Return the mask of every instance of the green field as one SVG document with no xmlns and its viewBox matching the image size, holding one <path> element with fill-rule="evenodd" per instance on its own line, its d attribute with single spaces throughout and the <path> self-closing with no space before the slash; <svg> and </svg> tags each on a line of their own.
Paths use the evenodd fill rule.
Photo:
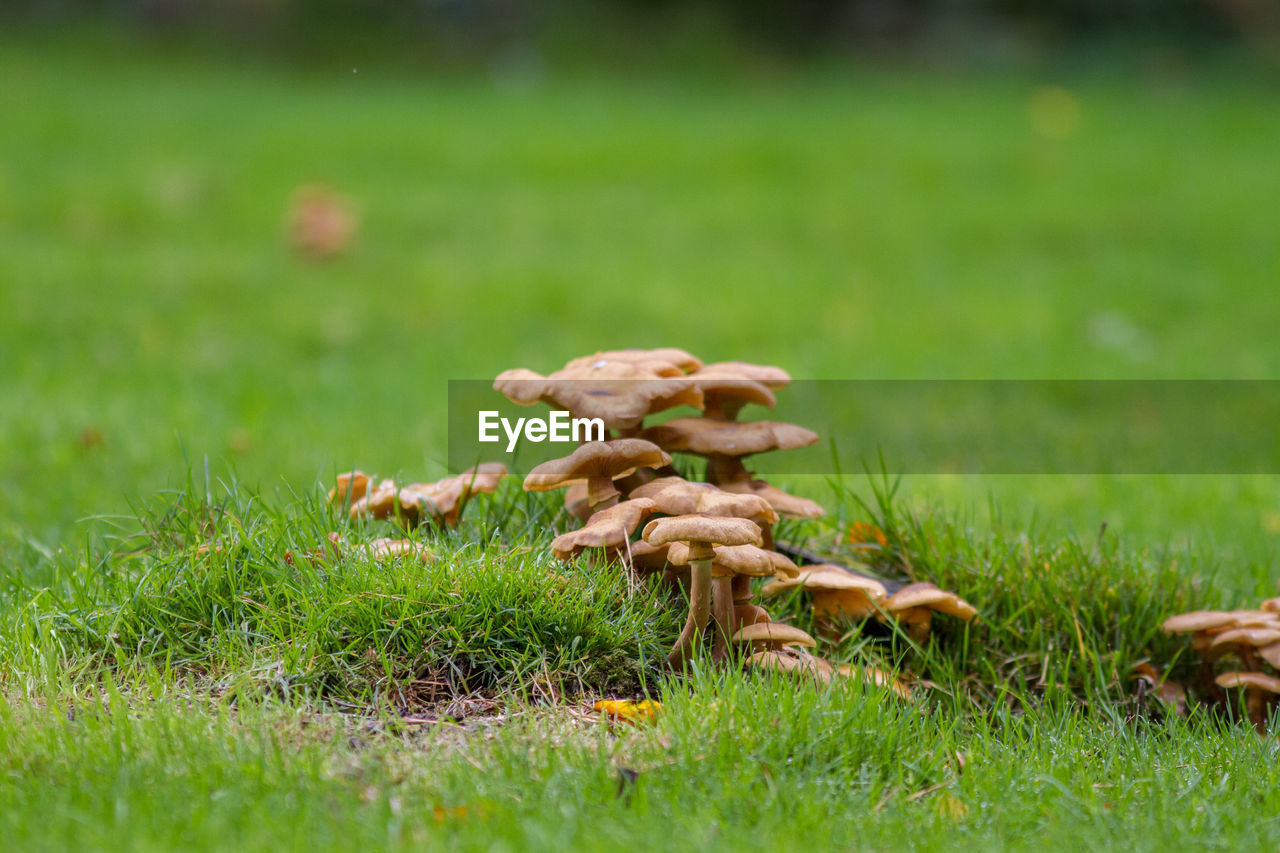
<svg viewBox="0 0 1280 853">
<path fill-rule="evenodd" d="M 550 72 L 526 86 L 472 72 L 415 70 L 367 55 L 302 66 L 93 39 L 0 39 L 0 821 L 16 849 L 181 849 L 556 848 L 577 845 L 779 848 L 977 846 L 1274 849 L 1280 841 L 1275 741 L 1218 718 L 1166 719 L 1134 703 L 1128 669 L 1145 656 L 1178 661 L 1184 645 L 1155 630 L 1176 609 L 1275 595 L 1280 537 L 1280 476 L 911 476 L 881 522 L 924 576 L 951 584 L 984 613 L 973 634 L 945 630 L 923 650 L 894 643 L 883 654 L 941 686 L 907 706 L 877 692 L 702 672 L 687 686 L 654 665 L 676 622 L 661 604 L 584 565 L 559 570 L 545 552 L 556 503 L 506 489 L 433 545 L 445 558 L 427 569 L 355 563 L 332 575 L 292 570 L 282 556 L 345 524 L 322 501 L 335 472 L 352 467 L 423 480 L 444 473 L 446 380 L 487 378 L 510 366 L 549 371 L 575 355 L 624 346 L 681 346 L 705 358 L 778 363 L 798 378 L 1272 378 L 1280 374 L 1279 90 L 1274 72 L 1222 63 L 1161 73 L 1076 66 L 1001 74 L 875 67 Z M 325 264 L 300 261 L 286 242 L 284 220 L 295 188 L 320 180 L 358 205 L 362 228 L 346 254 Z M 612 730 L 582 710 L 596 694 L 644 689 L 665 704 L 655 727 Z M 868 511 L 820 477 L 793 481 L 844 521 Z M 237 538 L 231 554 L 195 553 L 211 532 Z M 421 692 L 422 667 L 450 681 L 442 695 Z M 854 661 L 870 649 L 857 641 L 829 654 Z M 874 505 L 871 480 L 845 484 Z M 386 535 L 388 525 L 362 525 L 352 536 Z"/>
</svg>

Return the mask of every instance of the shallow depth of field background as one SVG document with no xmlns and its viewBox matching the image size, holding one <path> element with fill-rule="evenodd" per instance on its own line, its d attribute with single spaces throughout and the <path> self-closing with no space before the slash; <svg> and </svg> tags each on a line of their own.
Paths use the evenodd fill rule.
<svg viewBox="0 0 1280 853">
<path fill-rule="evenodd" d="M 232 477 L 269 495 L 311 491 L 350 465 L 420 480 L 443 472 L 446 380 L 486 378 L 509 366 L 548 370 L 583 352 L 626 346 L 683 346 L 707 360 L 740 359 L 780 364 L 800 378 L 1271 378 L 1280 374 L 1280 65 L 1266 5 L 1191 3 L 1157 13 L 1141 5 L 812 3 L 794 17 L 756 5 L 627 3 L 601 8 L 463 3 L 357 8 L 355 4 L 35 4 L 0 18 L 0 561 L 38 584 L 52 553 L 109 531 L 157 490 Z M 1274 477 L 912 477 L 905 494 L 985 519 L 990 513 L 1093 535 L 1101 523 L 1132 541 L 1197 550 L 1242 594 L 1271 592 L 1280 537 L 1280 482 Z M 283 225 L 295 189 L 318 181 L 352 200 L 361 231 L 341 258 L 312 264 L 290 251 Z M 822 499 L 825 482 L 792 483 Z"/>
</svg>

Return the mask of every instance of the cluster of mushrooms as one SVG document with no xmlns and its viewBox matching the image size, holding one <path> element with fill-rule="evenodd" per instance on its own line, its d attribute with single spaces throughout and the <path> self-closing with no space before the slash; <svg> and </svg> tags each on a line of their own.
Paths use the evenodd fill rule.
<svg viewBox="0 0 1280 853">
<path fill-rule="evenodd" d="M 1240 689 L 1244 691 L 1245 707 L 1250 719 L 1260 732 L 1264 732 L 1270 711 L 1280 700 L 1280 635 L 1280 596 L 1262 601 L 1258 608 L 1229 611 L 1194 611 L 1174 616 L 1163 622 L 1162 629 L 1169 634 L 1191 634 L 1191 648 L 1198 658 L 1197 687 L 1212 703 L 1221 704 L 1227 700 L 1226 690 Z M 1239 668 L 1232 667 L 1230 661 L 1238 661 Z"/>
<path fill-rule="evenodd" d="M 803 673 L 824 681 L 842 675 L 904 689 L 890 674 L 868 668 L 836 667 L 805 650 L 817 644 L 805 631 L 772 620 L 766 610 L 754 602 L 751 578 L 774 578 L 762 591 L 766 597 L 808 590 L 821 626 L 835 626 L 837 618 L 899 620 L 916 640 L 924 639 L 935 611 L 971 620 L 977 611 L 954 595 L 929 584 L 912 584 L 890 592 L 885 583 L 830 563 L 800 567 L 776 549 L 772 530 L 781 517 L 812 519 L 826 514 L 817 502 L 789 494 L 756 477 L 743 463 L 749 455 L 813 445 L 820 436 L 804 427 L 773 421 L 738 421 L 739 412 L 747 403 L 774 407 L 775 393 L 791 382 L 784 369 L 739 362 L 707 364 L 681 349 L 607 351 L 574 360 L 547 376 L 525 369 L 507 370 L 497 377 L 493 387 L 517 405 L 544 403 L 575 418 L 600 418 L 609 434 L 606 441 L 585 441 L 566 457 L 542 463 L 529 472 L 523 487 L 534 492 L 566 488 L 565 509 L 585 523 L 553 540 L 552 552 L 564 562 L 585 554 L 601 564 L 615 564 L 642 576 L 663 571 L 667 580 L 687 587 L 689 605 L 685 626 L 668 654 L 669 665 L 680 670 L 697 654 L 700 638 L 714 632 L 712 660 L 723 663 L 737 649 L 750 666 Z M 672 466 L 671 453 L 691 454 L 705 459 L 705 483 L 686 480 Z M 678 406 L 698 408 L 701 416 L 679 417 L 645 427 L 645 418 Z"/>
</svg>

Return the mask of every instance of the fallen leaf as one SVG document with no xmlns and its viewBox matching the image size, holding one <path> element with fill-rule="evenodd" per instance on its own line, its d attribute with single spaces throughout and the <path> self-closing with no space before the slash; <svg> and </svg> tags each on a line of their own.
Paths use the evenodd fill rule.
<svg viewBox="0 0 1280 853">
<path fill-rule="evenodd" d="M 635 702 L 628 700 L 601 700 L 594 703 L 593 710 L 605 714 L 613 719 L 623 721 L 635 725 L 655 722 L 661 707 L 660 703 L 650 700 Z"/>
</svg>

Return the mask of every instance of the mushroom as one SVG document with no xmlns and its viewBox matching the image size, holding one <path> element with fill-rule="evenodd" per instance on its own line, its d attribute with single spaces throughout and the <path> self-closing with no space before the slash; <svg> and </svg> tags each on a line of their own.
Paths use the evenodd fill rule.
<svg viewBox="0 0 1280 853">
<path fill-rule="evenodd" d="M 533 405 L 541 400 L 554 408 L 567 410 L 577 417 L 600 418 L 607 430 L 631 430 L 636 428 L 647 414 L 682 405 L 702 408 L 702 394 L 674 365 L 662 373 L 632 362 L 604 360 L 565 368 L 546 376 L 524 368 L 505 371 L 496 378 L 493 387 L 517 405 Z"/>
<path fill-rule="evenodd" d="M 747 665 L 752 668 L 768 671 L 791 673 L 812 678 L 821 683 L 828 683 L 834 675 L 834 670 L 828 662 L 821 658 L 796 649 L 787 648 L 756 652 L 747 659 Z"/>
<path fill-rule="evenodd" d="M 677 418 L 643 430 L 640 435 L 669 451 L 695 454 L 707 458 L 707 480 L 716 485 L 752 478 L 741 462 L 743 457 L 773 450 L 798 448 L 814 444 L 820 437 L 811 430 L 795 425 L 772 421 L 741 422 L 716 420 L 708 418 Z"/>
<path fill-rule="evenodd" d="M 922 642 L 927 638 L 933 612 L 939 612 L 955 616 L 965 621 L 970 621 L 976 616 L 977 610 L 953 593 L 943 591 L 931 583 L 915 583 L 904 587 L 884 602 L 884 610 L 906 624 L 909 635 L 917 642 Z"/>
<path fill-rule="evenodd" d="M 873 579 L 854 574 L 839 566 L 831 564 L 817 564 L 802 567 L 795 578 L 776 581 L 765 586 L 761 593 L 767 597 L 772 597 L 797 588 L 812 592 L 815 615 L 829 628 L 833 627 L 833 619 L 838 616 L 856 620 L 864 619 L 878 612 L 877 605 L 887 600 L 887 591 L 881 583 Z"/>
<path fill-rule="evenodd" d="M 900 699 L 907 700 L 911 699 L 911 691 L 894 673 L 874 667 L 850 665 L 839 665 L 836 670 L 839 675 L 847 679 L 869 683 L 877 687 L 888 689 Z"/>
<path fill-rule="evenodd" d="M 727 654 L 728 637 L 741 626 L 736 617 L 736 607 L 749 604 L 751 600 L 750 577 L 795 577 L 798 571 L 794 563 L 784 555 L 751 545 L 727 546 L 715 546 L 712 569 L 712 609 L 718 633 L 713 648 L 713 659 L 719 661 Z M 689 564 L 692 551 L 682 543 L 673 543 L 668 552 L 668 563 L 677 566 Z"/>
<path fill-rule="evenodd" d="M 769 622 L 761 622 L 739 628 L 729 640 L 736 646 L 748 645 L 753 652 L 779 650 L 787 646 L 802 646 L 811 648 L 816 647 L 815 639 L 802 630 L 783 623 Z"/>
<path fill-rule="evenodd" d="M 415 483 L 400 488 L 392 479 L 383 480 L 370 489 L 371 479 L 360 471 L 338 476 L 338 485 L 329 494 L 330 503 L 339 503 L 351 497 L 350 514 L 352 518 L 371 517 L 377 519 L 396 517 L 411 525 L 417 524 L 423 517 L 429 515 L 438 523 L 449 526 L 456 525 L 471 495 L 478 493 L 493 493 L 507 470 L 501 463 L 485 463 L 466 470 L 460 474 L 431 483 Z"/>
<path fill-rule="evenodd" d="M 668 656 L 669 664 L 676 669 L 682 668 L 691 656 L 697 638 L 705 631 L 709 616 L 714 545 L 760 545 L 762 541 L 759 527 L 748 519 L 718 517 L 699 515 L 682 515 L 650 521 L 643 530 L 643 539 L 654 547 L 677 542 L 687 543 L 690 550 L 690 610 L 685 626 Z"/>
<path fill-rule="evenodd" d="M 584 527 L 564 534 L 552 541 L 552 552 L 560 560 L 567 561 L 587 549 L 604 549 L 615 552 L 625 551 L 630 537 L 643 520 L 654 512 L 654 502 L 647 499 L 636 499 L 619 503 L 592 515 Z"/>
<path fill-rule="evenodd" d="M 620 494 L 613 485 L 613 480 L 623 477 L 642 467 L 657 467 L 671 463 L 670 457 L 654 444 L 638 439 L 620 439 L 606 442 L 589 442 L 582 445 L 567 457 L 546 462 L 535 466 L 525 478 L 523 486 L 526 491 L 546 491 L 585 482 L 587 487 L 587 502 L 594 512 L 614 505 Z"/>
<path fill-rule="evenodd" d="M 752 494 L 765 500 L 780 516 L 792 518 L 820 518 L 826 514 L 825 509 L 815 501 L 790 494 L 760 479 L 741 479 L 720 483 L 720 489 L 737 494 Z"/>
<path fill-rule="evenodd" d="M 703 393 L 704 399 L 704 417 L 730 421 L 735 420 L 743 405 L 754 402 L 772 408 L 777 402 L 772 390 L 784 387 L 791 381 L 789 375 L 780 368 L 755 365 L 742 362 L 723 362 L 701 366 L 690 375 Z"/>
<path fill-rule="evenodd" d="M 436 556 L 424 544 L 407 539 L 377 538 L 368 543 L 366 550 L 371 558 L 378 561 L 406 556 L 416 556 L 424 563 L 434 560 Z"/>
<path fill-rule="evenodd" d="M 1266 718 L 1267 706 L 1274 696 L 1280 693 L 1280 679 L 1258 672 L 1232 672 L 1219 675 L 1215 681 L 1217 685 L 1224 688 L 1243 687 L 1245 690 L 1246 708 L 1250 718 L 1261 735 L 1266 733 Z"/>
</svg>

